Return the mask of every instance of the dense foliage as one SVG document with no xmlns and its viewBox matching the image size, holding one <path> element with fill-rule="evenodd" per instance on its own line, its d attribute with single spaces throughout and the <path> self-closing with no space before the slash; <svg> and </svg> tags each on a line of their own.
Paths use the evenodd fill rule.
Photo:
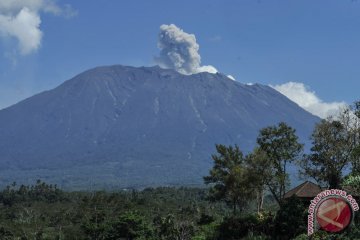
<svg viewBox="0 0 360 240">
<path fill-rule="evenodd" d="M 208 239 L 213 235 L 222 218 L 231 212 L 224 203 L 211 203 L 207 202 L 208 190 L 198 188 L 148 188 L 141 191 L 133 190 L 126 190 L 114 192 L 64 192 L 55 186 L 39 181 L 34 186 L 18 186 L 14 183 L 0 192 L 0 239 L 200 239 Z"/>
<path fill-rule="evenodd" d="M 227 147 L 223 145 L 216 145 L 216 147 L 218 154 L 214 154 L 212 157 L 214 161 L 214 167 L 210 171 L 210 175 L 204 177 L 205 184 L 211 184 L 210 193 L 210 200 L 217 201 L 221 200 L 226 202 L 233 210 L 233 214 L 235 214 L 237 209 L 243 210 L 248 200 L 252 198 L 254 192 L 252 188 L 252 180 L 250 175 L 245 166 L 245 160 L 238 146 L 233 147 L 231 146 Z"/>
<path fill-rule="evenodd" d="M 220 202 L 208 202 L 209 190 L 200 188 L 178 188 L 168 187 L 144 189 L 140 191 L 132 190 L 126 190 L 114 192 L 65 192 L 52 185 L 39 181 L 33 186 L 18 186 L 14 183 L 0 192 L 0 239 L 96 239 L 179 240 L 213 240 L 258 239 L 305 239 L 307 205 L 295 197 L 283 202 L 280 208 L 270 194 L 265 199 L 265 209 L 260 214 L 256 210 L 256 204 L 249 203 L 247 211 L 239 212 L 235 215 L 227 204 Z M 360 229 L 356 227 L 358 219 L 352 229 L 342 234 L 340 239 L 356 239 L 354 234 L 360 233 Z M 314 235 L 322 239 L 328 239 L 326 233 L 321 232 Z"/>
<path fill-rule="evenodd" d="M 285 194 L 287 186 L 289 185 L 289 177 L 287 172 L 288 170 L 287 168 L 288 164 L 296 160 L 296 159 L 302 151 L 304 145 L 298 142 L 298 138 L 296 134 L 294 129 L 283 122 L 282 122 L 275 126 L 271 126 L 261 129 L 257 141 L 260 149 L 265 153 L 268 160 L 268 164 L 267 165 L 271 172 L 268 179 L 265 180 L 266 185 L 270 191 L 273 195 L 276 201 L 280 204 Z"/>
</svg>

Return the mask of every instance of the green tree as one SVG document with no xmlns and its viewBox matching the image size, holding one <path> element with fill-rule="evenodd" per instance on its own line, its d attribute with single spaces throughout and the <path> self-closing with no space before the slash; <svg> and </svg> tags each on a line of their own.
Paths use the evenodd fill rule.
<svg viewBox="0 0 360 240">
<path fill-rule="evenodd" d="M 157 238 L 155 239 L 164 240 L 170 239 L 177 240 L 188 240 L 192 239 L 193 235 L 194 235 L 195 231 L 194 223 L 187 220 L 180 220 L 175 218 L 174 215 L 170 214 L 165 217 L 161 217 L 159 216 L 154 219 L 154 225 L 156 226 Z"/>
<path fill-rule="evenodd" d="M 306 232 L 307 226 L 307 213 L 308 203 L 304 202 L 300 199 L 294 196 L 290 197 L 292 198 L 288 198 L 282 203 L 282 207 L 278 211 L 275 218 L 275 228 L 273 232 L 273 236 L 277 239 L 291 239 L 297 235 Z"/>
<path fill-rule="evenodd" d="M 349 174 L 349 175 L 344 178 L 341 185 L 342 185 L 343 188 L 346 188 L 346 190 L 350 190 L 352 195 L 360 195 L 360 176 L 358 175 Z"/>
<path fill-rule="evenodd" d="M 266 185 L 269 189 L 272 194 L 279 205 L 285 194 L 287 185 L 289 184 L 287 169 L 288 164 L 296 159 L 302 151 L 303 145 L 298 142 L 298 138 L 295 133 L 295 129 L 282 122 L 276 126 L 272 126 L 261 129 L 257 141 L 260 149 L 265 152 L 268 158 L 269 168 L 268 172 L 270 175 L 266 179 Z"/>
<path fill-rule="evenodd" d="M 269 168 L 270 160 L 264 151 L 259 148 L 255 148 L 254 151 L 246 156 L 246 162 L 249 173 L 252 188 L 256 191 L 257 205 L 257 210 L 259 214 L 263 209 L 264 194 L 266 185 L 266 183 L 270 181 L 273 175 L 272 168 Z"/>
<path fill-rule="evenodd" d="M 351 108 L 355 116 L 352 121 L 352 127 L 353 135 L 355 142 L 355 146 L 352 153 L 352 173 L 355 175 L 360 175 L 360 101 L 356 101 Z"/>
<path fill-rule="evenodd" d="M 12 232 L 8 230 L 2 226 L 0 226 L 0 239 L 6 240 L 10 240 L 14 239 L 14 235 L 11 233 Z"/>
<path fill-rule="evenodd" d="M 353 170 L 356 171 L 360 170 L 359 167 L 354 160 L 354 151 L 357 145 L 357 137 L 356 128 L 353 116 L 349 110 L 345 110 L 338 118 L 336 121 L 331 118 L 322 121 L 316 125 L 311 137 L 312 143 L 311 153 L 304 156 L 303 160 L 301 161 L 302 173 L 303 174 L 311 177 L 321 184 L 325 184 L 330 188 L 339 188 L 343 177 L 343 170 L 348 167 L 353 163 Z"/>
<path fill-rule="evenodd" d="M 106 217 L 105 213 L 104 213 L 100 211 L 100 212 L 95 209 L 95 210 L 88 219 L 87 218 L 85 222 L 83 222 L 81 226 L 83 231 L 84 231 L 85 235 L 91 239 L 97 240 L 106 239 L 105 236 L 105 232 L 107 228 Z"/>
<path fill-rule="evenodd" d="M 227 147 L 223 145 L 216 145 L 217 154 L 212 155 L 212 159 L 214 160 L 214 166 L 210 171 L 210 175 L 204 177 L 205 184 L 211 184 L 211 187 L 209 191 L 210 199 L 216 201 L 223 200 L 232 207 L 234 216 L 238 208 L 241 211 L 248 201 L 253 195 L 253 190 L 249 186 L 249 175 L 247 170 L 245 167 L 245 163 L 243 155 L 238 146 L 233 147 L 231 146 Z"/>
<path fill-rule="evenodd" d="M 110 227 L 106 232 L 105 239 L 112 240 L 122 239 L 131 240 L 145 240 L 153 239 L 153 233 L 150 225 L 146 222 L 144 217 L 135 211 L 129 211 L 119 216 L 119 218 L 114 221 L 109 223 Z"/>
</svg>

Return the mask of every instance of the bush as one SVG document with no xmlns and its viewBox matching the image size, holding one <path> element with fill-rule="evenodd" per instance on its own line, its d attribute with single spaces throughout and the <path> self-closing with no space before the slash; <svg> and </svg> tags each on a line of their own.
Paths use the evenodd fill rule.
<svg viewBox="0 0 360 240">
<path fill-rule="evenodd" d="M 153 233 L 151 228 L 149 224 L 145 221 L 144 217 L 135 211 L 130 211 L 123 214 L 117 219 L 113 222 L 110 222 L 109 225 L 110 228 L 106 231 L 105 235 L 105 239 L 110 239 L 108 240 L 117 239 L 127 239 L 132 240 L 139 239 L 153 239 Z"/>
<path fill-rule="evenodd" d="M 308 235 L 304 233 L 305 234 L 301 234 L 294 238 L 292 239 L 295 240 L 305 240 L 309 239 Z"/>
<path fill-rule="evenodd" d="M 218 228 L 219 235 L 219 239 L 224 240 L 230 240 L 241 239 L 247 237 L 267 234 L 267 231 L 271 231 L 271 219 L 264 219 L 260 220 L 256 215 L 248 215 L 240 218 L 236 217 L 225 218 Z M 252 238 L 247 238 L 250 239 Z"/>
<path fill-rule="evenodd" d="M 14 235 L 8 230 L 3 227 L 4 226 L 0 226 L 0 239 L 1 239 L 7 240 L 14 239 Z"/>
<path fill-rule="evenodd" d="M 214 222 L 215 218 L 213 216 L 203 213 L 202 213 L 198 222 L 199 225 L 206 225 L 211 223 Z"/>
<path fill-rule="evenodd" d="M 306 233 L 307 229 L 307 207 L 305 203 L 300 199 L 295 197 L 290 197 L 292 198 L 287 199 L 281 204 L 280 208 L 277 213 L 274 224 L 275 224 L 275 228 L 273 232 L 273 239 L 289 239 L 293 238 L 299 234 Z"/>
</svg>

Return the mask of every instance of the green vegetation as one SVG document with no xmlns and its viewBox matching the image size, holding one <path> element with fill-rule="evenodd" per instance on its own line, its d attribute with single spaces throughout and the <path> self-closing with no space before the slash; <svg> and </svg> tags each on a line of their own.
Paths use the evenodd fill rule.
<svg viewBox="0 0 360 240">
<path fill-rule="evenodd" d="M 245 156 L 237 146 L 216 145 L 216 153 L 212 155 L 213 167 L 204 179 L 207 188 L 165 187 L 107 192 L 64 192 L 55 185 L 47 184 L 39 180 L 32 186 L 19 186 L 15 183 L 8 186 L 0 192 L 0 239 L 90 239 L 99 240 L 103 239 L 148 240 L 184 240 L 289 239 L 306 239 L 308 201 L 294 197 L 284 198 L 285 192 L 289 190 L 289 176 L 286 168 L 290 162 L 298 162 L 302 168 L 301 173 L 312 178 L 327 187 L 346 187 L 359 195 L 360 171 L 360 102 L 354 104 L 354 111 L 347 110 L 335 120 L 331 118 L 322 121 L 316 126 L 312 135 L 313 144 L 310 154 L 300 157 L 303 145 L 299 143 L 295 130 L 283 123 L 265 128 L 260 131 L 254 151 Z M 352 226 L 339 235 L 332 235 L 322 231 L 315 232 L 311 239 L 360 239 L 360 216 L 356 213 Z M 343 174 L 345 167 L 351 169 L 348 175 Z"/>
<path fill-rule="evenodd" d="M 241 211 L 243 210 L 248 200 L 252 198 L 254 192 L 252 188 L 251 177 L 244 164 L 245 160 L 238 146 L 233 147 L 231 146 L 227 147 L 223 145 L 216 145 L 218 155 L 213 155 L 214 165 L 213 169 L 211 169 L 209 176 L 204 177 L 205 184 L 212 184 L 209 193 L 209 199 L 215 201 L 224 201 L 232 207 L 234 216 L 236 213 L 237 208 Z"/>
<path fill-rule="evenodd" d="M 223 217 L 229 215 L 230 210 L 222 203 L 209 203 L 206 198 L 208 190 L 196 188 L 148 188 L 141 191 L 131 190 L 112 192 L 64 192 L 53 186 L 39 181 L 33 186 L 19 186 L 13 184 L 0 192 L 0 239 L 205 239 L 212 235 Z"/>
<path fill-rule="evenodd" d="M 286 188 L 289 184 L 289 177 L 287 171 L 287 167 L 288 163 L 295 161 L 298 156 L 301 152 L 303 148 L 302 144 L 298 143 L 298 138 L 295 133 L 295 129 L 294 129 L 282 122 L 277 126 L 272 126 L 262 129 L 257 139 L 258 144 L 260 149 L 265 153 L 264 157 L 268 160 L 268 167 L 267 174 L 266 185 L 279 205 L 280 205 L 286 191 Z"/>
<path fill-rule="evenodd" d="M 0 192 L 0 239 L 127 239 L 168 240 L 174 239 L 183 240 L 224 240 L 247 239 L 307 239 L 304 234 L 306 230 L 307 204 L 296 198 L 291 198 L 283 202 L 280 209 L 271 194 L 264 197 L 264 210 L 257 214 L 256 202 L 248 202 L 247 208 L 234 214 L 231 207 L 221 201 L 217 202 L 209 202 L 209 189 L 195 188 L 149 188 L 138 191 L 132 190 L 112 192 L 64 192 L 51 185 L 39 181 L 33 186 L 18 186 L 14 184 Z M 352 229 L 333 239 L 356 239 L 360 230 L 357 220 Z M 314 239 L 330 239 L 328 234 L 321 232 L 316 234 Z"/>
<path fill-rule="evenodd" d="M 360 156 L 359 152 L 360 146 L 360 102 L 356 102 L 353 107 L 345 110 L 336 119 L 330 118 L 321 121 L 315 128 L 311 137 L 312 143 L 311 154 L 305 155 L 300 164 L 303 170 L 302 173 L 312 178 L 319 183 L 330 188 L 337 188 L 341 187 L 344 176 L 343 175 L 344 169 L 350 167 L 352 170 L 351 175 L 360 175 L 360 166 L 359 162 Z"/>
</svg>

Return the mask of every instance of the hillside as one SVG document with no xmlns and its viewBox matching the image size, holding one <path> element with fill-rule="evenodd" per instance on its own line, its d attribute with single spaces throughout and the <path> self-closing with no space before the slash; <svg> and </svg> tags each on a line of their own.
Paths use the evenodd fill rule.
<svg viewBox="0 0 360 240">
<path fill-rule="evenodd" d="M 283 121 L 296 128 L 302 142 L 306 142 L 318 118 L 312 115 L 270 87 L 258 84 L 247 85 L 231 80 L 222 74 L 201 73 L 192 75 L 183 75 L 171 70 L 162 69 L 158 67 L 129 67 L 117 65 L 94 68 L 78 75 L 52 90 L 40 93 L 8 108 L 0 111 L 0 184 L 7 184 L 11 181 L 26 182 L 39 178 L 56 183 L 65 188 L 75 189 L 111 187 L 138 187 L 156 185 L 200 184 L 203 177 L 212 165 L 211 154 L 215 152 L 214 143 L 237 144 L 246 152 L 252 150 L 259 129 Z"/>
</svg>

